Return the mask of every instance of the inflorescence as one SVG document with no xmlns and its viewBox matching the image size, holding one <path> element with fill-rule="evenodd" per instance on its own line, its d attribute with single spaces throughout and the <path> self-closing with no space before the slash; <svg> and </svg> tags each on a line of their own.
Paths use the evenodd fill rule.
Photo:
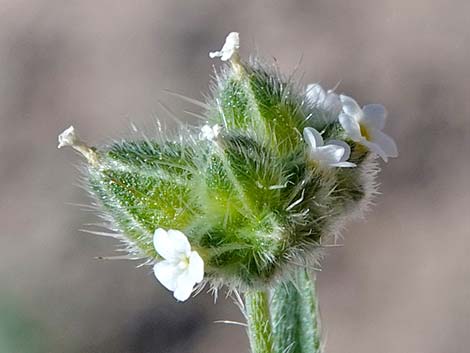
<svg viewBox="0 0 470 353">
<path fill-rule="evenodd" d="M 211 97 L 206 103 L 205 125 L 199 128 L 182 126 L 177 136 L 160 136 L 134 141 L 125 140 L 95 149 L 81 142 L 72 126 L 59 136 L 59 147 L 70 146 L 84 155 L 88 161 L 85 174 L 87 187 L 102 211 L 108 226 L 125 245 L 130 257 L 145 259 L 147 264 L 152 264 L 156 278 L 181 301 L 187 300 L 195 288 L 209 282 L 215 288 L 225 284 L 233 289 L 245 289 L 271 286 L 277 279 L 289 276 L 293 268 L 317 265 L 323 246 L 335 238 L 345 221 L 360 214 L 376 191 L 375 177 L 378 170 L 375 160 L 377 155 L 385 161 L 398 155 L 395 141 L 382 132 L 387 117 L 383 105 L 373 104 L 360 107 L 353 98 L 324 89 L 318 84 L 309 85 L 304 89 L 281 76 L 275 68 L 254 58 L 246 62 L 239 57 L 239 33 L 229 33 L 222 49 L 209 54 L 229 63 L 216 75 Z"/>
</svg>

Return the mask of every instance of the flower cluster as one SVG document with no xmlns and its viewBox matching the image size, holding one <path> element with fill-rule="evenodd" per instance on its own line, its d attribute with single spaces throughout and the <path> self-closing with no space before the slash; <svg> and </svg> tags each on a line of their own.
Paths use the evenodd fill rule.
<svg viewBox="0 0 470 353">
<path fill-rule="evenodd" d="M 398 153 L 395 141 L 389 136 L 382 132 L 386 122 L 387 113 L 384 107 L 379 104 L 369 104 L 361 108 L 353 98 L 345 95 L 338 95 L 332 90 L 325 91 L 319 84 L 312 84 L 307 86 L 306 94 L 309 102 L 319 108 L 325 110 L 329 117 L 327 124 L 333 124 L 339 121 L 344 131 L 346 137 L 365 146 L 373 153 L 378 154 L 386 163 L 389 157 L 397 157 Z M 349 156 L 349 149 L 344 141 L 329 141 L 326 146 L 323 146 L 323 141 L 320 133 L 311 127 L 304 130 L 304 138 L 310 149 L 310 156 L 320 163 L 338 167 L 354 167 L 351 163 L 345 164 Z"/>
<path fill-rule="evenodd" d="M 318 262 L 318 253 L 323 243 L 334 237 L 345 220 L 368 203 L 375 190 L 376 165 L 373 161 L 377 155 L 385 161 L 398 155 L 396 143 L 382 131 L 387 117 L 385 107 L 370 103 L 361 108 L 354 99 L 322 88 L 319 84 L 308 85 L 306 90 L 299 92 L 296 85 L 256 59 L 246 62 L 239 57 L 239 34 L 234 32 L 228 35 L 223 48 L 209 54 L 228 63 L 213 86 L 212 97 L 205 105 L 207 120 L 204 126 L 195 129 L 183 127 L 178 138 L 162 137 L 137 141 L 122 141 L 95 150 L 80 141 L 72 126 L 59 136 L 59 147 L 70 146 L 86 156 L 89 162 L 86 178 L 90 191 L 104 211 L 105 217 L 122 239 L 131 255 L 149 260 L 157 279 L 181 301 L 188 299 L 196 286 L 209 282 L 215 287 L 222 285 L 245 289 L 270 286 L 273 282 L 296 266 L 309 266 Z"/>
</svg>

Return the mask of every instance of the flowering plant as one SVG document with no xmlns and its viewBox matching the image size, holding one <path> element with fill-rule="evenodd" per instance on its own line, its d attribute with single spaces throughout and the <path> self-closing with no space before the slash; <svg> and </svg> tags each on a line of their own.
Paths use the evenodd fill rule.
<svg viewBox="0 0 470 353">
<path fill-rule="evenodd" d="M 209 284 L 214 291 L 225 285 L 230 291 L 244 294 L 244 305 L 252 351 L 256 353 L 285 352 L 319 352 L 321 348 L 314 280 L 309 270 L 317 265 L 326 246 L 335 239 L 344 222 L 361 214 L 376 191 L 377 155 L 384 159 L 398 156 L 394 140 L 382 133 L 387 113 L 381 105 L 367 105 L 362 108 L 351 98 L 313 84 L 304 89 L 281 76 L 276 69 L 255 58 L 243 62 L 239 54 L 239 34 L 234 32 L 228 35 L 223 49 L 209 54 L 229 63 L 217 74 L 211 97 L 204 105 L 205 120 L 203 127 L 181 126 L 178 134 L 172 137 L 164 135 L 132 141 L 125 140 L 95 149 L 82 143 L 72 126 L 59 136 L 59 147 L 70 146 L 84 155 L 89 162 L 85 171 L 86 183 L 113 235 L 122 240 L 130 257 L 144 259 L 145 263 L 152 265 L 156 279 L 180 301 L 187 300 L 193 291 Z"/>
</svg>

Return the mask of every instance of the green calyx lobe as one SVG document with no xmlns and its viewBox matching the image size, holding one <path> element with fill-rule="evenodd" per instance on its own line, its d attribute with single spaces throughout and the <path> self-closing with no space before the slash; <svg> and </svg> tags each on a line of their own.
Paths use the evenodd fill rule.
<svg viewBox="0 0 470 353">
<path fill-rule="evenodd" d="M 251 287 L 269 285 L 277 273 L 281 273 L 293 257 L 305 258 L 307 252 L 318 246 L 344 212 L 364 197 L 365 191 L 361 181 L 362 165 L 367 159 L 366 153 L 349 140 L 352 151 L 350 162 L 358 164 L 357 168 L 322 168 L 308 160 L 302 133 L 306 126 L 318 127 L 322 111 L 305 103 L 305 97 L 291 84 L 255 63 L 244 65 L 241 71 L 228 70 L 218 81 L 213 90 L 213 97 L 207 114 L 209 123 L 222 126 L 222 132 L 213 140 L 200 139 L 198 131 L 189 134 L 186 130 L 177 140 L 118 142 L 99 150 L 99 165 L 88 167 L 88 183 L 93 194 L 98 200 L 108 218 L 122 234 L 132 252 L 145 258 L 158 259 L 158 255 L 153 247 L 153 232 L 158 228 L 181 230 L 187 235 L 193 249 L 197 250 L 204 259 L 207 278 L 216 282 Z M 340 138 L 341 130 L 333 126 L 322 126 L 330 139 Z"/>
</svg>

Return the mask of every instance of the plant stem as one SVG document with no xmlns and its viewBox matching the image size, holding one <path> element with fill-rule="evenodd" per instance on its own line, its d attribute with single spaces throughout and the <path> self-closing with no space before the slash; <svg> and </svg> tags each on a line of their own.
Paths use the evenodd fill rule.
<svg viewBox="0 0 470 353">
<path fill-rule="evenodd" d="M 273 353 L 273 347 L 271 325 L 269 309 L 269 299 L 267 293 L 263 291 L 247 291 L 245 295 L 246 314 L 248 325 L 248 331 L 252 353 Z"/>
<path fill-rule="evenodd" d="M 292 353 L 321 353 L 320 327 L 317 298 L 315 288 L 315 280 L 311 279 L 308 272 L 302 269 L 297 271 L 293 279 L 287 282 L 280 283 L 277 287 L 273 289 L 272 297 L 271 310 L 273 326 L 273 343 L 275 352 Z"/>
</svg>

